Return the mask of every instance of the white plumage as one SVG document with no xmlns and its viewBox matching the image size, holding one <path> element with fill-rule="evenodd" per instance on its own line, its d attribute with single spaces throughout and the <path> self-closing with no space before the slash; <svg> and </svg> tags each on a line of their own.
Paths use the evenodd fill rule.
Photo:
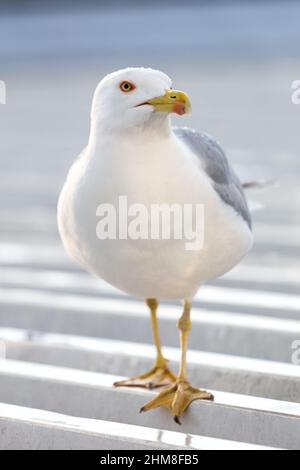
<svg viewBox="0 0 300 470">
<path fill-rule="evenodd" d="M 252 246 L 252 235 L 249 223 L 234 204 L 221 197 L 212 175 L 207 170 L 207 155 L 200 149 L 198 153 L 172 130 L 168 113 L 156 112 L 154 106 L 148 103 L 151 99 L 162 96 L 171 85 L 170 79 L 163 73 L 149 69 L 131 68 L 116 72 L 106 77 L 98 86 L 93 101 L 91 121 L 91 133 L 88 145 L 71 168 L 60 197 L 58 208 L 58 226 L 64 245 L 69 254 L 87 270 L 129 294 L 142 298 L 177 299 L 192 299 L 199 287 L 209 280 L 222 275 L 235 266 Z M 152 204 L 204 204 L 204 248 L 198 251 L 186 251 L 186 240 L 99 240 L 96 234 L 97 217 L 96 211 L 99 204 L 107 203 L 118 207 L 118 196 L 127 196 L 129 205 L 138 203 L 148 207 Z M 233 170 L 224 168 L 224 183 L 229 191 L 236 188 L 237 180 L 231 181 L 225 173 Z M 118 85 L 124 80 L 134 83 L 135 89 L 124 94 Z M 237 192 L 241 198 L 241 186 Z"/>
</svg>

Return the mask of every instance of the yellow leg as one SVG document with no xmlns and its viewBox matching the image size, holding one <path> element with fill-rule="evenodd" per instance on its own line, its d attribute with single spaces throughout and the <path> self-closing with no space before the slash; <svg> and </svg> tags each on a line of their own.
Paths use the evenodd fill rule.
<svg viewBox="0 0 300 470">
<path fill-rule="evenodd" d="M 150 389 L 164 386 L 168 386 L 176 381 L 176 377 L 170 370 L 167 364 L 168 361 L 165 359 L 162 353 L 157 317 L 158 300 L 154 299 L 147 299 L 146 302 L 150 309 L 153 338 L 154 343 L 156 347 L 156 359 L 153 367 L 148 372 L 125 380 L 114 383 L 114 386 L 139 387 L 148 388 Z"/>
<path fill-rule="evenodd" d="M 180 336 L 181 355 L 180 368 L 175 384 L 159 393 L 156 397 L 147 403 L 141 408 L 140 412 L 163 406 L 169 409 L 177 423 L 181 425 L 179 418 L 183 412 L 187 409 L 192 402 L 196 400 L 214 400 L 213 395 L 203 390 L 191 386 L 187 378 L 186 371 L 186 359 L 188 335 L 191 325 L 190 317 L 191 305 L 189 301 L 185 301 L 183 314 L 179 320 L 178 325 Z"/>
</svg>

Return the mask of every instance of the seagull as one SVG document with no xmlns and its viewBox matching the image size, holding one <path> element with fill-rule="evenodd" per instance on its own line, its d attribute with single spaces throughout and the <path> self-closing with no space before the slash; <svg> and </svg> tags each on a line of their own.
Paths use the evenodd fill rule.
<svg viewBox="0 0 300 470">
<path fill-rule="evenodd" d="M 154 344 L 156 348 L 156 359 L 152 368 L 145 373 L 114 383 L 116 387 L 129 387 L 162 388 L 158 395 L 143 406 L 141 412 L 164 406 L 168 409 L 176 422 L 180 424 L 180 417 L 194 400 L 215 400 L 211 393 L 191 385 L 187 375 L 187 360 L 188 334 L 191 327 L 191 311 L 193 298 L 201 286 L 231 270 L 251 249 L 253 242 L 250 214 L 242 185 L 219 144 L 207 134 L 187 127 L 171 127 L 170 114 L 184 115 L 190 113 L 191 105 L 188 95 L 184 92 L 173 89 L 171 79 L 163 72 L 149 68 L 131 67 L 106 75 L 97 87 L 92 101 L 90 134 L 88 144 L 71 167 L 58 201 L 58 227 L 63 244 L 66 250 L 85 270 L 130 295 L 144 300 L 150 311 Z M 117 207 L 120 197 L 126 197 L 128 207 L 135 208 L 142 206 L 148 208 L 153 205 L 200 205 L 203 209 L 203 240 L 200 248 L 196 250 L 187 249 L 186 239 L 178 237 L 163 238 L 118 236 L 97 236 L 99 205 Z M 171 371 L 162 350 L 157 315 L 159 300 L 182 300 L 183 308 L 178 324 L 181 353 L 179 372 L 177 376 Z"/>
</svg>

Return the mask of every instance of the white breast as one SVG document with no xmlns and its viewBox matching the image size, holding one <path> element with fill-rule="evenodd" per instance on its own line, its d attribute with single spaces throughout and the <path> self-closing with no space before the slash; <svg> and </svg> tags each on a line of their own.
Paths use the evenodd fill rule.
<svg viewBox="0 0 300 470">
<path fill-rule="evenodd" d="M 75 163 L 70 172 L 60 197 L 58 209 L 58 221 L 61 237 L 68 252 L 86 269 L 127 293 L 143 298 L 177 299 L 191 298 L 202 284 L 225 273 L 237 264 L 252 246 L 252 235 L 245 221 L 230 207 L 223 203 L 214 190 L 209 179 L 200 166 L 198 159 L 173 135 L 169 139 L 152 141 L 145 147 L 145 140 L 127 141 L 117 146 L 107 142 L 96 149 L 87 149 L 85 155 Z M 98 240 L 96 233 L 97 218 L 96 211 L 99 204 L 108 203 L 118 207 L 119 196 L 127 196 L 128 205 L 139 203 L 148 207 L 152 204 L 204 204 L 204 248 L 198 251 L 186 251 L 186 240 Z"/>
</svg>

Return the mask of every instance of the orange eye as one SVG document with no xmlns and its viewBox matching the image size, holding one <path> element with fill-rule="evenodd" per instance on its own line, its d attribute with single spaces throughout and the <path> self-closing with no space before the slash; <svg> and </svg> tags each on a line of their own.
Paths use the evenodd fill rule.
<svg viewBox="0 0 300 470">
<path fill-rule="evenodd" d="M 122 81 L 119 86 L 121 90 L 122 91 L 126 93 L 132 91 L 136 88 L 134 84 L 128 81 Z"/>
</svg>

